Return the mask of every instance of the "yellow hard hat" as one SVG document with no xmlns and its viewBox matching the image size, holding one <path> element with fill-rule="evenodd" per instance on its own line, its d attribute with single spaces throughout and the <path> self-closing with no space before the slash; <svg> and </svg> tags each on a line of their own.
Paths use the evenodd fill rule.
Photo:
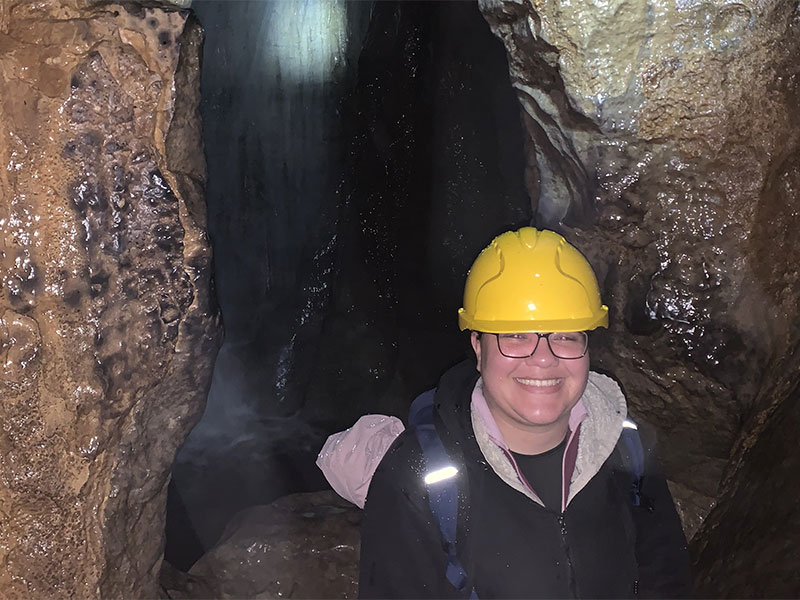
<svg viewBox="0 0 800 600">
<path fill-rule="evenodd" d="M 463 308 L 459 309 L 459 328 L 490 333 L 585 331 L 608 326 L 608 307 L 602 304 L 596 277 L 586 258 L 560 235 L 551 231 L 524 227 L 517 231 L 506 232 L 497 237 L 479 254 L 468 273 L 464 291 Z"/>
</svg>

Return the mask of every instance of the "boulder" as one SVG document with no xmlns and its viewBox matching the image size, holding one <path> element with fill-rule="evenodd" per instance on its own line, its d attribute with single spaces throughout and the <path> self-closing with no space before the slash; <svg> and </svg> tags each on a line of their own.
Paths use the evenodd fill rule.
<svg viewBox="0 0 800 600">
<path fill-rule="evenodd" d="M 288 495 L 266 506 L 255 506 L 241 512 L 231 521 L 217 546 L 207 553 L 191 568 L 188 577 L 165 579 L 164 586 L 170 598 L 192 598 L 211 597 L 223 599 L 232 598 L 357 598 L 358 560 L 360 548 L 359 528 L 362 511 L 331 491 Z"/>
</svg>

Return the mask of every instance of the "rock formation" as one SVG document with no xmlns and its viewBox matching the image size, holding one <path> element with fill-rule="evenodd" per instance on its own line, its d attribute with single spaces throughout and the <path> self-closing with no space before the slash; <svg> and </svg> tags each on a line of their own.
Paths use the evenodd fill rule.
<svg viewBox="0 0 800 600">
<path fill-rule="evenodd" d="M 566 3 L 550 0 L 479 0 L 483 13 L 508 50 L 511 80 L 522 106 L 528 158 L 526 179 L 539 224 L 560 228 L 583 249 L 597 268 L 606 297 L 611 299 L 611 329 L 597 336 L 595 361 L 622 381 L 635 415 L 659 427 L 663 462 L 689 536 L 693 535 L 718 498 L 720 514 L 709 523 L 729 522 L 746 507 L 745 475 L 760 465 L 759 477 L 766 490 L 780 483 L 787 474 L 763 460 L 768 447 L 799 451 L 759 438 L 765 431 L 790 432 L 777 423 L 800 380 L 798 271 L 800 212 L 800 118 L 797 113 L 800 40 L 798 3 L 780 0 L 729 2 L 625 1 Z M 697 535 L 696 543 L 721 548 L 707 539 L 720 533 L 711 524 Z M 754 522 L 777 507 L 749 506 Z M 758 548 L 739 539 L 742 553 Z M 775 502 L 786 508 L 792 493 Z M 724 579 L 726 571 L 719 566 L 714 573 Z M 699 580 L 707 566 L 697 564 Z"/>
<path fill-rule="evenodd" d="M 288 495 L 267 506 L 257 506 L 241 512 L 229 524 L 218 545 L 193 566 L 188 576 L 166 570 L 161 580 L 169 598 L 357 598 L 358 572 L 360 510 L 331 491 L 314 493 Z"/>
<path fill-rule="evenodd" d="M 800 429 L 800 404 L 797 390 L 780 405 L 740 464 L 736 465 L 735 473 L 716 509 L 711 512 L 693 541 L 692 547 L 696 568 L 695 597 L 738 598 L 800 598 L 800 584 L 796 572 L 800 550 L 800 504 L 794 486 L 800 463 L 800 454 L 797 450 L 797 433 Z"/>
<path fill-rule="evenodd" d="M 155 597 L 163 546 L 165 493 L 175 451 L 201 413 L 220 336 L 218 314 L 210 293 L 210 250 L 206 235 L 203 190 L 205 175 L 197 115 L 200 30 L 184 12 L 127 7 L 79 0 L 0 0 L 0 350 L 4 362 L 0 382 L 0 596 L 7 598 L 116 598 Z"/>
</svg>

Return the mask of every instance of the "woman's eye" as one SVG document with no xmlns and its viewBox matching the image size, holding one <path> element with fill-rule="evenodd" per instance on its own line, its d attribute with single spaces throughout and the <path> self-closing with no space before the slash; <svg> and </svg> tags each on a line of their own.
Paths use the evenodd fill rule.
<svg viewBox="0 0 800 600">
<path fill-rule="evenodd" d="M 551 340 L 556 342 L 571 343 L 576 343 L 581 341 L 581 334 L 576 332 L 569 332 L 565 333 L 559 333 L 551 336 Z"/>
</svg>

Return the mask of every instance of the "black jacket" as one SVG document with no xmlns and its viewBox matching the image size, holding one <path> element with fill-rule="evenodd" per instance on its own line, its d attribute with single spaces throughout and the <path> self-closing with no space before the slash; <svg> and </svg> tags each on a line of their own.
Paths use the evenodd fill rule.
<svg viewBox="0 0 800 600">
<path fill-rule="evenodd" d="M 406 431 L 393 443 L 373 476 L 368 493 L 362 530 L 359 595 L 363 598 L 445 598 L 468 597 L 473 586 L 479 598 L 560 598 L 687 597 L 689 593 L 689 565 L 685 539 L 665 480 L 657 472 L 652 460 L 648 460 L 641 490 L 652 507 L 633 507 L 629 496 L 630 478 L 618 451 L 613 452 L 587 484 L 571 500 L 563 513 L 550 511 L 505 483 L 487 462 L 475 438 L 470 415 L 470 400 L 478 375 L 473 361 L 465 361 L 442 376 L 435 398 L 435 423 L 450 456 L 461 465 L 457 549 L 470 580 L 460 593 L 445 579 L 446 555 L 436 521 L 429 509 L 421 451 L 412 431 Z"/>
</svg>

